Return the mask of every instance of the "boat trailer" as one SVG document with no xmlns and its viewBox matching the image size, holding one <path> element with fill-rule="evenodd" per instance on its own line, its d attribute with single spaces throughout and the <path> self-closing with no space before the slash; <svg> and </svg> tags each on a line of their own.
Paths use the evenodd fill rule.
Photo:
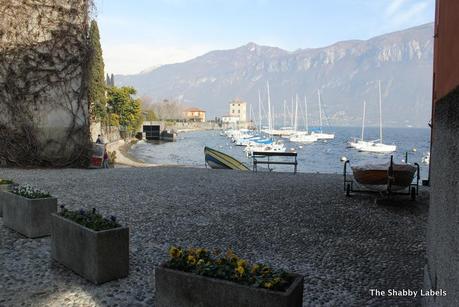
<svg viewBox="0 0 459 307">
<path fill-rule="evenodd" d="M 348 164 L 350 167 L 350 160 L 346 160 L 344 164 L 343 171 L 344 182 L 343 183 L 344 190 L 347 197 L 351 196 L 351 193 L 368 193 L 366 194 L 386 193 L 389 199 L 394 195 L 410 195 L 411 200 L 415 201 L 419 192 L 420 170 L 420 165 L 417 163 L 413 163 L 416 167 L 416 174 L 415 172 L 416 179 L 415 183 L 411 183 L 405 188 L 400 191 L 394 191 L 392 188 L 393 183 L 395 180 L 394 173 L 393 160 L 393 156 L 391 156 L 390 164 L 388 168 L 388 174 L 387 189 L 385 190 L 358 189 L 354 187 L 354 177 L 348 173 Z M 358 182 L 355 183 L 359 184 Z"/>
</svg>

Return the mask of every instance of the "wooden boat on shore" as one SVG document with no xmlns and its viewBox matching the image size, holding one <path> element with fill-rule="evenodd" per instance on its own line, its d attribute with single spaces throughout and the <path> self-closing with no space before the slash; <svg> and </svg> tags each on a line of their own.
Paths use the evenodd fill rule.
<svg viewBox="0 0 459 307">
<path fill-rule="evenodd" d="M 206 164 L 210 166 L 213 169 L 228 169 L 246 171 L 250 169 L 241 162 L 226 154 L 208 147 L 206 146 L 204 149 L 205 160 Z"/>
<path fill-rule="evenodd" d="M 380 191 L 387 190 L 390 184 L 390 189 L 394 191 L 406 189 L 412 184 L 417 169 L 415 166 L 408 164 L 396 164 L 391 161 L 390 163 L 376 164 L 370 164 L 358 166 L 352 166 L 353 175 L 356 182 L 372 190 L 378 190 Z"/>
</svg>

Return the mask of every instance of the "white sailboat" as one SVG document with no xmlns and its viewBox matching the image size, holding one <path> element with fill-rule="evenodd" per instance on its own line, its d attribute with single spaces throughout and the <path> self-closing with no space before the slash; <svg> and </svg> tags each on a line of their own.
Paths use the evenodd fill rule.
<svg viewBox="0 0 459 307">
<path fill-rule="evenodd" d="M 327 133 L 323 133 L 322 127 L 323 129 L 322 114 L 321 99 L 320 90 L 318 90 L 318 95 L 319 113 L 319 119 L 320 131 L 318 132 L 313 132 L 312 135 L 313 135 L 319 140 L 325 140 L 334 139 L 335 135 L 333 134 Z"/>
<path fill-rule="evenodd" d="M 359 147 L 372 142 L 364 141 L 364 132 L 366 113 L 366 101 L 364 101 L 363 107 L 362 126 L 361 132 L 361 136 L 360 140 L 359 140 L 355 138 L 351 141 L 348 142 L 348 143 L 350 147 L 358 149 Z"/>
<path fill-rule="evenodd" d="M 284 144 L 278 141 L 276 142 L 271 141 L 269 144 L 257 142 L 251 142 L 246 146 L 245 150 L 249 156 L 255 151 L 258 152 L 285 152 L 286 150 Z M 268 129 L 263 131 L 270 136 L 277 135 L 278 132 L 273 128 L 274 124 L 273 123 L 273 119 L 271 105 L 269 81 L 267 81 L 268 108 Z"/>
<path fill-rule="evenodd" d="M 383 143 L 382 119 L 382 102 L 381 87 L 381 83 L 379 80 L 378 84 L 379 92 L 379 112 L 380 136 L 379 140 L 369 141 L 363 141 L 363 127 L 362 130 L 362 140 L 356 143 L 356 149 L 363 152 L 382 153 L 391 153 L 396 151 L 396 145 L 388 145 Z"/>
<path fill-rule="evenodd" d="M 306 95 L 305 98 L 305 120 L 306 130 L 304 131 L 297 131 L 297 126 L 298 100 L 298 96 L 296 96 L 296 104 L 295 125 L 295 133 L 291 136 L 289 137 L 290 141 L 305 144 L 310 144 L 316 141 L 317 141 L 317 137 L 315 135 L 309 134 L 308 119 L 307 104 Z"/>
</svg>

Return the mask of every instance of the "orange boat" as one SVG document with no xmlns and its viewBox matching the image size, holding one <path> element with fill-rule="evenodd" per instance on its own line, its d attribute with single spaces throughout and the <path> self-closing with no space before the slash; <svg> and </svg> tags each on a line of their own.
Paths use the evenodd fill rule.
<svg viewBox="0 0 459 307">
<path fill-rule="evenodd" d="M 370 164 L 358 166 L 352 166 L 353 175 L 356 182 L 372 190 L 386 190 L 390 183 L 392 191 L 402 190 L 409 187 L 413 181 L 417 169 L 415 166 L 408 164 L 397 164 L 389 162 L 390 163 L 378 164 Z"/>
</svg>

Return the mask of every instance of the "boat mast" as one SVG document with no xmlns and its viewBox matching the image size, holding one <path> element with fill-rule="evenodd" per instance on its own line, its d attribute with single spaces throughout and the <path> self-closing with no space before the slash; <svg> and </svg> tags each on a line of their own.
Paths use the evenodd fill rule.
<svg viewBox="0 0 459 307">
<path fill-rule="evenodd" d="M 378 83 L 379 87 L 379 103 L 380 121 L 380 142 L 382 145 L 383 141 L 382 124 L 382 102 L 381 87 L 381 83 L 380 79 Z"/>
<path fill-rule="evenodd" d="M 292 95 L 291 100 L 291 114 L 290 112 L 291 118 L 291 127 L 293 127 L 294 123 L 294 112 L 293 114 L 294 110 L 293 112 L 294 108 L 294 98 Z"/>
<path fill-rule="evenodd" d="M 267 81 L 267 85 L 268 103 L 268 129 L 271 134 L 272 132 L 272 122 L 271 107 L 270 92 L 269 85 L 269 81 Z"/>
<path fill-rule="evenodd" d="M 260 133 L 262 128 L 262 124 L 261 107 L 261 97 L 260 90 L 258 90 L 258 103 L 259 115 L 258 113 L 259 117 L 259 131 Z"/>
<path fill-rule="evenodd" d="M 318 89 L 318 96 L 319 112 L 319 120 L 320 132 L 322 132 L 322 117 L 321 100 L 320 89 Z"/>
<path fill-rule="evenodd" d="M 296 100 L 295 107 L 295 114 L 294 129 L 295 133 L 297 131 L 298 121 L 298 94 L 296 94 L 296 97 L 295 102 Z"/>
<path fill-rule="evenodd" d="M 366 100 L 364 100 L 363 113 L 362 123 L 361 140 L 362 142 L 364 139 L 364 126 L 366 114 Z"/>
<path fill-rule="evenodd" d="M 286 107 L 286 101 L 284 98 L 284 106 L 283 104 L 284 110 L 284 121 L 283 125 L 285 128 L 287 124 L 287 120 Z"/>
<path fill-rule="evenodd" d="M 304 97 L 305 107 L 305 118 L 306 132 L 308 133 L 309 128 L 308 125 L 308 115 L 307 100 L 306 96 Z"/>
</svg>

